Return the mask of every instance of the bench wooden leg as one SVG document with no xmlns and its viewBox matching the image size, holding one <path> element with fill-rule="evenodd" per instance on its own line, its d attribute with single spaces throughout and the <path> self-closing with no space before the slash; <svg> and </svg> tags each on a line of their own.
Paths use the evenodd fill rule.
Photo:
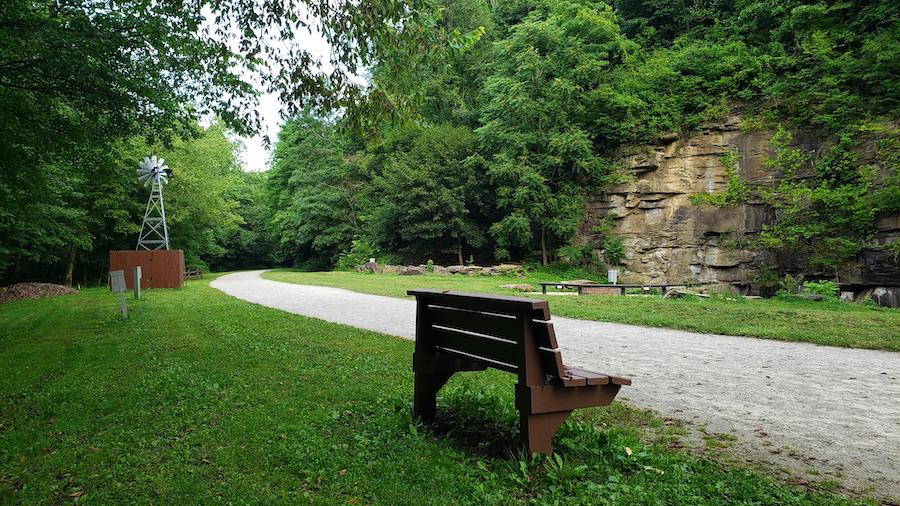
<svg viewBox="0 0 900 506">
<path fill-rule="evenodd" d="M 520 414 L 520 427 L 522 439 L 526 446 L 526 450 L 529 455 L 536 453 L 542 453 L 546 455 L 552 455 L 552 441 L 555 434 L 561 426 L 569 417 L 571 410 L 538 414 Z"/>
<path fill-rule="evenodd" d="M 413 415 L 414 419 L 418 419 L 424 422 L 430 421 L 434 419 L 436 411 L 436 396 L 441 387 L 448 381 L 455 371 L 449 372 L 427 373 L 415 373 Z"/>
</svg>

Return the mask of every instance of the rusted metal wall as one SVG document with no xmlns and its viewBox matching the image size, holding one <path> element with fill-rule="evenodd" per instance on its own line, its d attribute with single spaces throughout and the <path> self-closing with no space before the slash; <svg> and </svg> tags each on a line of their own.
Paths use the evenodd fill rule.
<svg viewBox="0 0 900 506">
<path fill-rule="evenodd" d="M 161 250 L 153 251 L 117 250 L 110 252 L 110 271 L 119 270 L 125 270 L 127 289 L 133 289 L 133 280 L 132 267 L 140 265 L 142 272 L 141 288 L 180 288 L 183 284 L 185 266 L 183 250 Z"/>
</svg>

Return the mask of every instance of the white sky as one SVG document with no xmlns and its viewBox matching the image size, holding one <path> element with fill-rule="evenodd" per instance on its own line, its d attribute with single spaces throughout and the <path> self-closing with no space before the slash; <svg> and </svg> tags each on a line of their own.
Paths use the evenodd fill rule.
<svg viewBox="0 0 900 506">
<path fill-rule="evenodd" d="M 271 149 L 265 146 L 264 139 L 267 135 L 273 147 L 284 120 L 280 116 L 283 106 L 277 94 L 265 93 L 262 85 L 257 85 L 257 89 L 261 92 L 259 96 L 259 102 L 256 109 L 260 116 L 261 130 L 257 135 L 250 137 L 235 136 L 234 138 L 242 143 L 244 148 L 239 157 L 245 171 L 257 172 L 270 169 Z M 327 42 L 317 31 L 311 34 L 304 30 L 296 30 L 296 38 L 293 43 L 309 52 L 312 57 L 321 61 L 321 72 L 330 72 L 333 68 L 330 64 L 331 47 Z M 238 52 L 237 36 L 231 36 L 229 41 L 233 51 Z M 202 13 L 207 20 L 215 19 L 207 5 Z M 214 29 L 214 24 L 210 22 L 205 26 L 210 29 Z M 249 81 L 255 80 L 245 73 L 245 78 Z M 273 41 L 273 44 L 284 45 L 281 41 Z M 212 118 L 204 118 L 204 124 Z"/>
<path fill-rule="evenodd" d="M 261 131 L 254 137 L 237 137 L 245 145 L 240 157 L 245 171 L 256 172 L 270 169 L 271 150 L 264 145 L 264 137 L 268 135 L 272 148 L 277 140 L 277 136 L 283 121 L 280 114 L 283 107 L 280 99 L 277 94 L 263 93 L 259 96 L 259 103 L 257 108 L 261 121 Z M 330 71 L 329 58 L 331 49 L 329 45 L 321 35 L 317 33 L 311 35 L 305 32 L 299 32 L 296 43 L 322 62 L 322 71 Z"/>
<path fill-rule="evenodd" d="M 272 147 L 276 141 L 278 133 L 283 122 L 280 116 L 281 104 L 279 97 L 273 94 L 265 94 L 260 96 L 259 104 L 257 110 L 261 119 L 261 132 L 254 137 L 237 137 L 244 147 L 239 157 L 245 171 L 255 172 L 268 170 L 272 151 L 264 145 L 264 136 L 268 135 Z"/>
</svg>

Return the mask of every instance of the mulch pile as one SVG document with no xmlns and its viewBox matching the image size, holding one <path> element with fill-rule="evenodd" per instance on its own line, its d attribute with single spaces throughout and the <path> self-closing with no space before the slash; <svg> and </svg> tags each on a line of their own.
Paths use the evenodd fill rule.
<svg viewBox="0 0 900 506">
<path fill-rule="evenodd" d="M 0 287 L 0 303 L 12 300 L 41 298 L 42 297 L 64 295 L 78 293 L 78 290 L 61 285 L 49 283 L 18 283 L 4 287 Z"/>
</svg>

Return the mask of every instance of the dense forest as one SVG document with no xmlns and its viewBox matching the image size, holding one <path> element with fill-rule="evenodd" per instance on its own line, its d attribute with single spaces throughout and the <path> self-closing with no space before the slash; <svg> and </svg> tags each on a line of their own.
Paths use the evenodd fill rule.
<svg viewBox="0 0 900 506">
<path fill-rule="evenodd" d="M 35 278 L 98 282 L 109 249 L 133 248 L 147 192 L 132 178 L 137 161 L 150 151 L 165 157 L 177 175 L 166 194 L 173 247 L 184 249 L 188 264 L 217 269 L 283 264 L 313 269 L 349 268 L 367 259 L 461 263 L 468 261 L 597 262 L 589 251 L 602 247 L 613 264 L 622 244 L 608 227 L 598 226 L 602 245 L 578 241 L 586 196 L 624 178 L 616 153 L 624 145 L 649 143 L 670 132 L 686 132 L 739 108 L 747 127 L 776 129 L 771 167 L 782 176 L 777 188 L 751 188 L 734 178 L 725 194 L 699 196 L 697 205 L 730 205 L 752 198 L 777 208 L 777 218 L 755 241 L 754 247 L 803 254 L 813 266 L 836 267 L 853 258 L 872 236 L 878 218 L 900 213 L 900 13 L 891 0 L 830 2 L 745 0 L 619 1 L 445 0 L 405 5 L 401 13 L 353 11 L 322 18 L 344 72 L 369 72 L 367 88 L 355 88 L 337 71 L 323 79 L 300 54 L 265 69 L 270 87 L 281 90 L 288 118 L 275 143 L 271 170 L 256 175 L 241 172 L 229 132 L 247 133 L 256 127 L 244 101 L 252 92 L 230 65 L 237 56 L 212 33 L 199 37 L 200 13 L 166 12 L 167 18 L 183 21 L 163 27 L 75 9 L 62 13 L 38 2 L 18 1 L 0 11 L 0 280 Z M 128 30 L 137 32 L 135 40 L 78 39 L 97 52 L 76 62 L 59 58 L 83 29 Z M 112 60 L 119 70 L 95 60 L 136 48 L 149 32 L 161 38 L 154 69 L 130 57 Z M 828 147 L 813 155 L 791 148 L 789 131 L 814 131 Z M 238 22 L 253 23 L 242 2 L 220 3 Z M 407 16 L 404 30 L 382 26 L 390 16 Z M 257 66 L 260 54 L 249 50 L 240 61 Z M 204 112 L 219 118 L 206 128 L 197 123 Z M 69 78 L 65 71 L 75 62 L 83 73 Z M 132 98 L 137 92 L 154 98 L 149 104 Z M 359 29 L 340 32 L 347 18 Z M 292 60 L 304 71 L 286 72 Z M 144 73 L 154 73 L 156 81 L 143 83 Z M 207 78 L 187 78 L 194 71 Z"/>
</svg>

